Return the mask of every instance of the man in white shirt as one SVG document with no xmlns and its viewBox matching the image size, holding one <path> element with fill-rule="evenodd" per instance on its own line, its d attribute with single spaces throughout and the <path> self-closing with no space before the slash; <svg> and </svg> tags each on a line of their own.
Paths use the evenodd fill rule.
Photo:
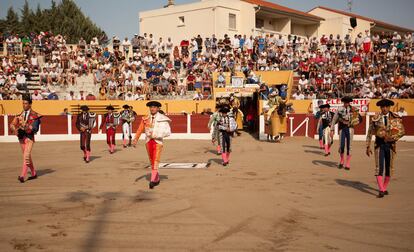
<svg viewBox="0 0 414 252">
<path fill-rule="evenodd" d="M 77 97 L 75 97 L 74 92 L 75 91 L 70 91 L 69 94 L 68 93 L 65 97 L 65 100 L 77 100 Z"/>
<path fill-rule="evenodd" d="M 26 76 L 21 72 L 19 72 L 16 76 L 16 80 L 18 85 L 21 86 L 25 86 L 26 84 Z"/>
<path fill-rule="evenodd" d="M 283 49 L 285 44 L 285 42 L 282 37 L 282 35 L 279 35 L 278 39 L 276 39 L 276 45 L 279 49 Z"/>
<path fill-rule="evenodd" d="M 145 56 L 144 59 L 145 64 L 147 64 L 147 65 L 153 62 L 154 60 L 152 56 L 150 55 L 152 54 L 149 54 Z"/>
<path fill-rule="evenodd" d="M 301 91 L 307 89 L 309 83 L 308 79 L 305 78 L 305 75 L 302 75 L 298 82 L 299 85 L 298 86 L 299 91 Z"/>
<path fill-rule="evenodd" d="M 197 41 L 193 38 L 191 40 L 191 50 L 193 58 L 195 58 L 198 51 L 198 45 Z"/>
<path fill-rule="evenodd" d="M 137 89 L 134 95 L 134 100 L 143 100 L 145 99 L 145 95 L 142 94 L 140 89 Z"/>
<path fill-rule="evenodd" d="M 405 108 L 401 106 L 398 111 L 397 113 L 400 117 L 404 117 L 408 115 L 408 114 L 405 110 Z"/>
<path fill-rule="evenodd" d="M 202 93 L 201 95 L 200 91 L 199 91 L 194 95 L 193 100 L 202 100 L 203 98 Z"/>
<path fill-rule="evenodd" d="M 108 88 L 111 89 L 116 89 L 118 85 L 118 84 L 114 77 L 112 77 L 108 84 Z"/>
<path fill-rule="evenodd" d="M 124 100 L 127 101 L 131 101 L 135 100 L 135 98 L 131 91 L 129 91 L 125 96 Z"/>
<path fill-rule="evenodd" d="M 137 80 L 134 81 L 134 84 L 135 88 L 142 88 L 143 84 L 142 78 L 140 75 Z"/>
<path fill-rule="evenodd" d="M 291 96 L 296 100 L 304 100 L 305 96 L 304 98 L 303 92 L 302 94 L 300 90 L 297 90 L 297 92 Z"/>
<path fill-rule="evenodd" d="M 240 45 L 240 41 L 237 35 L 234 35 L 234 37 L 232 43 L 233 50 L 236 51 L 238 48 L 239 50 Z"/>
<path fill-rule="evenodd" d="M 245 46 L 249 55 L 252 54 L 253 50 L 253 38 L 251 35 L 247 40 L 246 38 L 245 45 Z"/>
<path fill-rule="evenodd" d="M 86 100 L 86 97 L 83 90 L 80 90 L 80 92 L 76 99 L 77 100 Z"/>
<path fill-rule="evenodd" d="M 131 43 L 127 37 L 126 36 L 122 43 L 123 50 L 126 58 L 128 58 L 129 53 L 130 49 Z"/>
<path fill-rule="evenodd" d="M 124 85 L 127 90 L 132 90 L 135 84 L 133 78 L 132 80 L 132 76 L 129 76 L 129 78 L 125 80 Z"/>
<path fill-rule="evenodd" d="M 39 90 L 35 90 L 31 97 L 32 97 L 32 100 L 43 100 L 43 99 L 42 95 L 37 91 Z"/>
<path fill-rule="evenodd" d="M 32 71 L 36 69 L 37 70 L 39 70 L 38 58 L 37 58 L 35 53 L 33 53 L 31 59 L 30 58 L 30 62 L 32 70 Z"/>
</svg>

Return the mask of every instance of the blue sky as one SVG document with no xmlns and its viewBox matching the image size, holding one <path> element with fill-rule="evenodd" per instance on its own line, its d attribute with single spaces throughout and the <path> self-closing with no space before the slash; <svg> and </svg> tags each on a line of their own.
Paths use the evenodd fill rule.
<svg viewBox="0 0 414 252">
<path fill-rule="evenodd" d="M 74 0 L 81 9 L 87 15 L 99 26 L 107 32 L 108 36 L 117 35 L 122 38 L 126 36 L 131 37 L 133 34 L 138 32 L 138 15 L 139 11 L 154 9 L 159 8 L 166 4 L 168 0 Z M 362 15 L 405 27 L 410 28 L 414 28 L 414 17 L 413 13 L 414 7 L 414 0 L 353 0 L 353 12 Z M 285 6 L 303 11 L 307 11 L 316 6 L 324 6 L 342 10 L 346 10 L 347 6 L 347 0 L 268 0 Z M 8 9 L 11 5 L 18 11 L 23 5 L 25 0 L 0 0 L 0 18 L 4 18 Z M 50 7 L 50 0 L 28 0 L 34 10 L 39 2 L 42 8 Z M 192 2 L 196 2 L 199 0 L 175 0 L 176 4 L 183 4 Z"/>
</svg>

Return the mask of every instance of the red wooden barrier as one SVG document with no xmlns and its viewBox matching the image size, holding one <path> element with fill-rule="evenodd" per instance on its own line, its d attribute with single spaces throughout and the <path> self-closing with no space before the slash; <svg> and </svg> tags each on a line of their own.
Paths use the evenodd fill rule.
<svg viewBox="0 0 414 252">
<path fill-rule="evenodd" d="M 187 116 L 185 115 L 169 115 L 168 117 L 172 120 L 171 127 L 171 132 L 174 133 L 187 133 Z"/>
<path fill-rule="evenodd" d="M 132 125 L 132 133 L 135 133 L 138 129 L 140 122 L 141 124 L 142 117 L 141 115 L 137 115 Z"/>
<path fill-rule="evenodd" d="M 403 123 L 405 130 L 405 135 L 413 136 L 414 134 L 414 116 L 406 116 L 408 117 L 403 117 Z"/>
<path fill-rule="evenodd" d="M 4 134 L 4 117 L 2 116 L 0 116 L 0 136 L 3 136 Z"/>
<path fill-rule="evenodd" d="M 46 116 L 42 118 L 41 123 L 41 134 L 68 134 L 68 127 L 67 116 Z"/>
<path fill-rule="evenodd" d="M 13 120 L 15 116 L 8 116 L 8 134 L 11 135 L 15 135 L 11 132 L 10 128 L 10 125 Z"/>
<path fill-rule="evenodd" d="M 366 133 L 366 116 L 363 116 L 362 118 L 362 122 L 356 126 L 354 128 L 354 135 L 365 135 Z"/>
<path fill-rule="evenodd" d="M 208 133 L 210 132 L 207 126 L 208 126 L 208 124 L 210 117 L 209 115 L 191 115 L 191 133 Z"/>
<path fill-rule="evenodd" d="M 293 136 L 304 136 L 306 132 L 306 123 L 299 128 L 297 127 L 307 118 L 309 118 L 308 125 L 308 136 L 313 137 L 317 132 L 316 128 L 317 122 L 313 115 L 303 114 L 289 114 L 287 120 L 287 136 L 290 136 L 290 121 L 289 117 L 293 117 L 293 130 L 297 130 Z M 67 134 L 68 130 L 67 120 L 67 116 L 44 116 L 42 119 L 40 135 L 61 134 Z M 191 115 L 191 133 L 209 133 L 207 126 L 209 119 L 209 115 Z M 183 115 L 172 115 L 168 116 L 172 119 L 172 133 L 187 133 L 187 116 Z M 408 116 L 403 118 L 403 122 L 406 132 L 406 136 L 414 136 L 414 116 Z M 355 128 L 355 135 L 365 135 L 366 129 L 366 117 L 363 117 L 363 121 Z M 0 116 L 0 136 L 4 136 L 5 132 L 4 125 L 4 116 Z M 72 115 L 72 134 L 78 134 L 76 127 L 76 115 Z M 138 116 L 133 124 L 133 133 L 135 133 L 141 120 L 141 116 Z M 9 116 L 8 119 L 9 124 L 13 121 L 14 116 Z M 121 125 L 117 127 L 117 133 L 121 133 L 122 131 Z M 98 133 L 98 129 L 96 126 L 93 130 L 94 134 Z M 268 133 L 268 126 L 265 124 L 265 133 Z M 12 135 L 9 126 L 8 128 L 9 135 Z"/>
</svg>

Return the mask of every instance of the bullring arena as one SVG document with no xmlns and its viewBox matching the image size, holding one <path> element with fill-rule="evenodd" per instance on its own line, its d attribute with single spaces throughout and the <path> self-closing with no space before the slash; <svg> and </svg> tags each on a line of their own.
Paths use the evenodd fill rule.
<svg viewBox="0 0 414 252">
<path fill-rule="evenodd" d="M 313 9 L 303 10 L 313 1 L 293 1 L 301 10 L 279 5 L 277 0 L 183 0 L 177 5 L 174 0 L 131 1 L 120 5 L 114 1 L 85 1 L 73 0 L 51 1 L 50 8 L 34 1 L 9 1 L 7 11 L 0 11 L 0 252 L 65 251 L 71 252 L 118 251 L 370 251 L 414 251 L 414 47 L 414 29 L 403 27 L 414 6 L 410 1 L 362 1 L 352 10 L 353 1 L 329 1 L 329 7 L 312 5 Z M 394 10 L 397 25 L 356 14 L 361 11 L 379 17 L 390 9 Z"/>
<path fill-rule="evenodd" d="M 17 143 L 1 143 L 0 153 L 3 158 L 0 168 L 1 172 L 0 245 L 3 251 L 208 251 L 322 251 L 340 250 L 413 251 L 413 174 L 412 165 L 414 144 L 403 142 L 398 145 L 397 174 L 390 188 L 391 195 L 383 200 L 376 199 L 377 190 L 373 173 L 373 160 L 365 156 L 363 142 L 357 142 L 354 146 L 354 164 L 349 173 L 336 169 L 337 153 L 326 159 L 312 139 L 300 137 L 287 139 L 283 144 L 260 142 L 246 134 L 234 140 L 233 162 L 224 170 L 218 157 L 212 153 L 211 141 L 199 140 L 167 140 L 163 162 L 210 162 L 208 169 L 161 169 L 161 185 L 154 191 L 148 190 L 148 160 L 142 143 L 135 149 L 120 150 L 110 157 L 103 141 L 95 141 L 92 163 L 86 164 L 80 159 L 78 142 L 38 142 L 33 153 L 40 177 L 36 181 L 23 184 L 17 183 L 16 178 L 21 158 Z"/>
<path fill-rule="evenodd" d="M 365 141 L 354 141 L 352 166 L 349 172 L 337 169 L 338 155 L 335 150 L 330 157 L 324 157 L 315 140 L 304 135 L 307 131 L 309 135 L 315 134 L 313 116 L 309 116 L 309 125 L 302 124 L 307 115 L 293 115 L 297 136 L 286 137 L 281 144 L 258 140 L 258 135 L 245 132 L 233 140 L 232 163 L 224 168 L 208 137 L 208 115 L 172 115 L 172 139 L 166 140 L 162 162 L 168 164 L 180 163 L 209 164 L 206 168 L 175 169 L 166 167 L 160 169 L 161 185 L 154 190 L 147 189 L 150 171 L 143 141 L 139 141 L 137 147 L 124 149 L 119 143 L 113 155 L 108 154 L 105 141 L 94 140 L 91 161 L 88 165 L 80 158 L 79 141 L 55 141 L 60 137 L 67 136 L 69 126 L 67 116 L 44 116 L 33 155 L 39 175 L 38 179 L 21 184 L 15 181 L 22 155 L 14 137 L 13 143 L 1 142 L 0 154 L 3 158 L 0 167 L 2 173 L 0 198 L 1 208 L 0 248 L 4 251 L 237 251 L 320 251 L 340 250 L 413 251 L 413 216 L 414 210 L 411 163 L 413 159 L 414 143 L 405 141 L 398 142 L 397 172 L 390 187 L 390 196 L 378 201 L 375 179 L 373 175 L 374 160 L 365 156 Z M 407 133 L 412 135 L 411 116 L 405 118 Z M 363 122 L 358 132 L 365 131 Z M 80 136 L 73 130 L 74 140 Z M 102 133 L 91 136 L 98 139 Z M 338 149 L 336 139 L 333 148 Z"/>
</svg>

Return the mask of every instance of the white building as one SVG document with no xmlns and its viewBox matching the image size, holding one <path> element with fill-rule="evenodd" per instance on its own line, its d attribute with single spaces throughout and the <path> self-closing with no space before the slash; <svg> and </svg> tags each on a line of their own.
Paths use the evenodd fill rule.
<svg viewBox="0 0 414 252">
<path fill-rule="evenodd" d="M 188 39 L 196 36 L 209 37 L 214 34 L 220 39 L 227 33 L 230 37 L 235 34 L 248 35 L 281 34 L 285 37 L 289 34 L 305 37 L 318 37 L 331 34 L 335 36 L 339 34 L 342 38 L 349 33 L 353 39 L 359 33 L 368 30 L 372 33 L 384 31 L 389 32 L 413 32 L 413 30 L 401 27 L 367 17 L 322 6 L 318 6 L 307 12 L 303 12 L 263 0 L 202 0 L 198 2 L 180 5 L 176 5 L 170 0 L 168 5 L 163 8 L 139 12 L 139 25 L 141 35 L 145 33 L 153 34 L 155 38 L 162 37 L 166 40 L 170 36 L 175 44 L 185 38 Z M 351 16 L 356 19 L 357 26 L 352 28 L 350 22 Z"/>
<path fill-rule="evenodd" d="M 353 39 L 356 35 L 360 33 L 365 34 L 366 29 L 372 33 L 389 32 L 396 32 L 403 33 L 408 32 L 412 33 L 414 30 L 402 27 L 401 27 L 378 20 L 356 14 L 330 8 L 322 6 L 318 6 L 309 11 L 308 13 L 319 16 L 323 18 L 319 27 L 318 33 L 320 36 L 324 34 L 328 36 L 331 34 L 335 35 L 338 34 L 343 38 L 346 34 L 350 34 Z M 356 27 L 354 28 L 351 27 L 350 18 L 355 18 L 356 22 Z"/>
<path fill-rule="evenodd" d="M 153 34 L 155 38 L 162 37 L 166 39 L 170 36 L 174 42 L 178 42 L 185 38 L 195 37 L 199 34 L 203 37 L 209 37 L 213 34 L 220 38 L 227 34 L 232 37 L 235 34 L 249 35 L 270 34 L 280 34 L 285 35 L 292 34 L 307 37 L 318 36 L 318 29 L 322 18 L 309 13 L 299 11 L 266 1 L 258 0 L 202 0 L 199 2 L 181 5 L 175 5 L 170 0 L 170 4 L 164 8 L 141 12 L 139 14 L 139 24 L 141 36 L 143 33 Z"/>
</svg>

